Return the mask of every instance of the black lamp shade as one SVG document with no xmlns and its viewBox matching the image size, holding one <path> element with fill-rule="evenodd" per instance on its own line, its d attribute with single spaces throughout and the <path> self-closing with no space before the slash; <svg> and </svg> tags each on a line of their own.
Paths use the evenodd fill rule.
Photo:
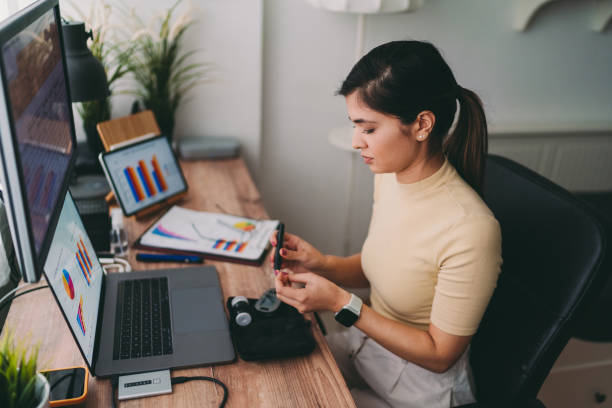
<svg viewBox="0 0 612 408">
<path fill-rule="evenodd" d="M 82 22 L 70 22 L 62 24 L 64 46 L 66 55 L 67 71 L 69 82 L 72 102 L 82 102 L 103 99 L 109 95 L 109 91 L 106 74 L 104 68 L 100 62 L 95 58 L 87 47 L 87 39 L 92 33 L 86 33 L 84 23 Z"/>
</svg>

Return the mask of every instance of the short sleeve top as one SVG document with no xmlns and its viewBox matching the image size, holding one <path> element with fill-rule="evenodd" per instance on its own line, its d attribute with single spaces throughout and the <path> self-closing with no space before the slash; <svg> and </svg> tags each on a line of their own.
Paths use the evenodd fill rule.
<svg viewBox="0 0 612 408">
<path fill-rule="evenodd" d="M 445 332 L 456 335 L 471 335 L 475 333 L 495 288 L 501 265 L 501 231 L 497 221 L 482 199 L 461 177 L 449 161 L 445 162 L 436 173 L 416 183 L 406 184 L 399 183 L 394 173 L 375 175 L 374 202 L 368 235 L 363 245 L 361 257 L 363 271 L 371 286 L 371 304 L 373 309 L 387 317 L 424 330 L 432 323 Z"/>
</svg>

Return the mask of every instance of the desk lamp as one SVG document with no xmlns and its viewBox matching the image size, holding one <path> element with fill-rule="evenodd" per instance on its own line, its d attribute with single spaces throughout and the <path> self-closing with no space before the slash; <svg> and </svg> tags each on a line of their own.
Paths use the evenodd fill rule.
<svg viewBox="0 0 612 408">
<path fill-rule="evenodd" d="M 93 38 L 92 30 L 85 31 L 85 24 L 81 22 L 70 22 L 64 21 L 62 25 L 63 39 L 65 51 L 68 77 L 72 102 L 84 102 L 102 100 L 110 95 L 105 69 L 100 61 L 95 58 L 87 46 L 87 38 Z M 94 167 L 96 163 L 96 155 L 104 149 L 95 129 L 91 130 L 86 129 L 86 137 L 90 152 L 83 146 L 77 146 L 77 163 L 81 158 L 83 162 L 93 161 Z"/>
<path fill-rule="evenodd" d="M 96 155 L 104 149 L 96 129 L 85 129 L 87 143 L 77 143 L 76 157 L 76 166 L 70 185 L 70 189 L 85 226 L 96 250 L 109 250 L 109 239 L 110 221 L 108 217 L 108 208 L 103 198 L 110 190 L 97 159 Z M 95 58 L 87 46 L 87 38 L 93 38 L 92 30 L 85 31 L 85 24 L 81 22 L 68 22 L 64 20 L 62 26 L 63 40 L 65 52 L 67 73 L 71 98 L 72 103 L 77 102 L 101 101 L 110 95 L 105 69 L 100 61 Z"/>
</svg>

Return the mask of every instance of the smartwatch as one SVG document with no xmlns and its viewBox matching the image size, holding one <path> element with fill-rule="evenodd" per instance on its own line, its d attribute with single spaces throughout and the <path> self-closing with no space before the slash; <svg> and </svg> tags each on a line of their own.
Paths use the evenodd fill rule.
<svg viewBox="0 0 612 408">
<path fill-rule="evenodd" d="M 335 319 L 344 326 L 349 327 L 353 325 L 359 318 L 362 306 L 362 300 L 356 295 L 351 293 L 351 297 L 349 303 L 345 305 L 342 309 L 335 314 Z"/>
</svg>

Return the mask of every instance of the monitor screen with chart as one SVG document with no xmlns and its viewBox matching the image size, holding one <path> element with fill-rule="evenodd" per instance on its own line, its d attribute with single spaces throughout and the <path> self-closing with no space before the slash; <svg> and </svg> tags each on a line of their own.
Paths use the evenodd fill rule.
<svg viewBox="0 0 612 408">
<path fill-rule="evenodd" d="M 58 221 L 44 266 L 44 272 L 56 298 L 77 342 L 91 366 L 93 358 L 103 277 L 103 271 L 81 219 L 71 194 L 67 192 L 63 201 Z"/>
<path fill-rule="evenodd" d="M 24 279 L 29 282 L 38 280 L 40 273 L 40 263 L 49 244 L 49 233 L 57 217 L 60 198 L 67 190 L 69 171 L 74 162 L 75 138 L 72 110 L 63 46 L 59 8 L 57 0 L 39 0 L 0 23 L 0 151 L 3 164 L 0 173 L 6 199 L 9 222 Z"/>
<path fill-rule="evenodd" d="M 166 136 L 159 136 L 122 147 L 122 148 L 101 154 L 100 159 L 108 180 L 125 214 L 131 215 L 187 190 L 187 185 L 179 165 Z"/>
</svg>

